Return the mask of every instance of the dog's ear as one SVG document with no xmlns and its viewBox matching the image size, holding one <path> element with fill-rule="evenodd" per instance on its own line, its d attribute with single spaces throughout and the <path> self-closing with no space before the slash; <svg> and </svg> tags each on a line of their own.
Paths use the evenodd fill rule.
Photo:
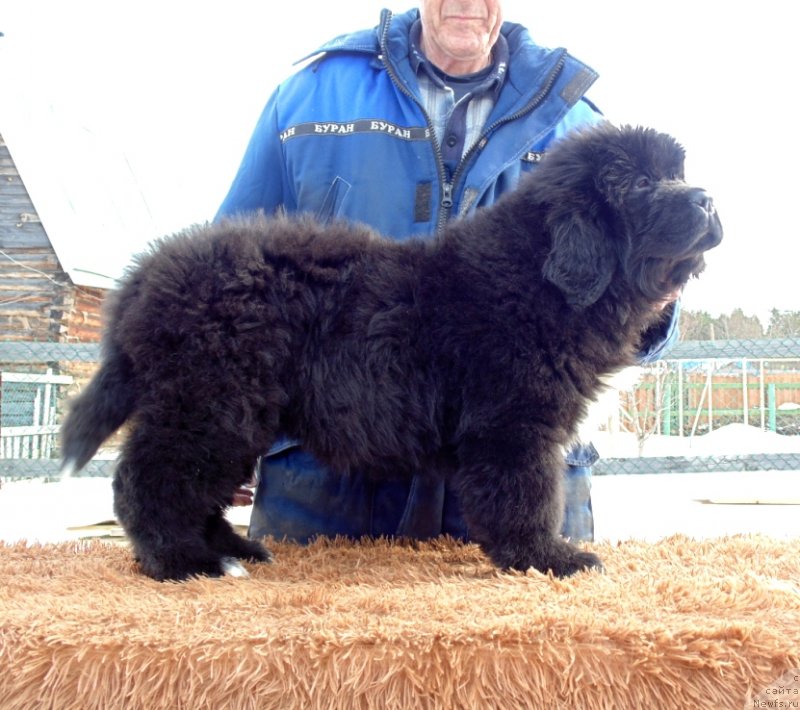
<svg viewBox="0 0 800 710">
<path fill-rule="evenodd" d="M 596 218 L 578 212 L 566 212 L 555 219 L 551 224 L 552 246 L 543 268 L 543 276 L 561 290 L 570 305 L 577 308 L 585 308 L 598 300 L 609 285 L 617 264 L 616 253 L 603 227 Z"/>
</svg>

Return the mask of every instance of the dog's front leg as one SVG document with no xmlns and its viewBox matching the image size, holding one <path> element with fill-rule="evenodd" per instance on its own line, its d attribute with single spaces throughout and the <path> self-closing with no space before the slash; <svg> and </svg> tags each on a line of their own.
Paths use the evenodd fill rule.
<svg viewBox="0 0 800 710">
<path fill-rule="evenodd" d="M 550 569 L 555 576 L 563 577 L 588 568 L 603 568 L 597 555 L 582 550 L 559 536 L 563 512 L 562 478 L 565 464 L 559 447 L 542 441 L 503 437 L 489 438 L 484 435 L 464 441 L 460 449 L 460 465 L 455 478 L 466 522 L 472 538 L 478 542 L 496 565 L 504 569 L 526 570 L 532 567 L 545 573 Z"/>
</svg>

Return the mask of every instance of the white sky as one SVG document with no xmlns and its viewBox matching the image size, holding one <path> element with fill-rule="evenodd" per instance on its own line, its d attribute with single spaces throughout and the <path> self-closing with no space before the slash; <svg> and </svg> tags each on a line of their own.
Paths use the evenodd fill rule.
<svg viewBox="0 0 800 710">
<path fill-rule="evenodd" d="M 249 0 L 115 0 L 4 0 L 0 10 L 0 74 L 11 109 L 102 164 L 129 165 L 153 220 L 147 228 L 101 247 L 86 243 L 87 251 L 116 254 L 120 263 L 154 237 L 212 217 L 227 190 L 259 112 L 276 83 L 290 72 L 292 62 L 335 34 L 376 24 L 381 6 L 403 11 L 415 0 L 360 0 L 281 3 Z M 688 148 L 687 177 L 713 193 L 727 233 L 724 243 L 709 255 L 706 275 L 689 286 L 684 300 L 687 307 L 725 313 L 737 307 L 765 318 L 770 308 L 800 310 L 800 270 L 794 202 L 798 199 L 800 151 L 795 122 L 799 112 L 796 83 L 800 60 L 792 2 L 767 0 L 757 3 L 720 0 L 604 0 L 555 0 L 551 3 L 504 0 L 505 18 L 527 25 L 540 45 L 563 46 L 601 73 L 589 95 L 614 122 L 649 125 L 673 134 Z M 122 196 L 116 201 L 119 212 L 135 211 Z"/>
</svg>

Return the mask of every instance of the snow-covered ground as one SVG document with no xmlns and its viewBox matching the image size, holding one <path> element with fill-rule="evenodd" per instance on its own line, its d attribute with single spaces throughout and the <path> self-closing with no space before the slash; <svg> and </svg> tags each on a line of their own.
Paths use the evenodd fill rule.
<svg viewBox="0 0 800 710">
<path fill-rule="evenodd" d="M 643 440 L 642 457 L 680 456 L 691 457 L 720 456 L 728 456 L 750 454 L 778 454 L 787 453 L 800 454 L 800 436 L 787 436 L 740 423 L 734 423 L 722 427 L 707 434 L 696 436 L 674 436 L 652 435 Z M 638 457 L 638 443 L 635 435 L 630 433 L 610 433 L 606 431 L 598 431 L 591 434 L 591 438 L 602 457 Z"/>
<path fill-rule="evenodd" d="M 800 471 L 750 471 L 734 472 L 596 476 L 593 480 L 593 500 L 596 540 L 655 539 L 678 533 L 701 538 L 741 533 L 761 533 L 779 537 L 800 538 Z M 114 520 L 110 478 L 78 478 L 48 483 L 37 480 L 4 483 L 0 489 L 0 540 L 11 541 L 24 539 L 34 542 L 52 542 L 102 534 L 121 535 L 119 528 L 95 526 Z M 652 456 L 717 456 L 753 453 L 800 453 L 800 437 L 786 437 L 738 424 L 734 424 L 694 439 L 653 436 L 646 442 L 645 454 Z M 636 455 L 636 439 L 617 435 L 614 440 L 599 435 L 596 444 L 602 456 Z M 250 509 L 245 507 L 229 510 L 229 517 L 235 524 L 247 525 Z"/>
<path fill-rule="evenodd" d="M 661 474 L 598 476 L 593 478 L 592 497 L 595 522 L 595 536 L 597 540 L 639 539 L 653 541 L 678 533 L 699 539 L 734 534 L 759 533 L 782 538 L 800 538 L 800 471 L 750 471 L 746 472 Z"/>
<path fill-rule="evenodd" d="M 43 543 L 64 541 L 102 535 L 117 537 L 123 534 L 115 522 L 111 479 L 102 477 L 88 478 L 77 477 L 57 482 L 45 482 L 39 479 L 5 482 L 0 489 L 0 541 L 11 542 L 21 540 Z M 251 507 L 231 508 L 228 517 L 235 525 L 247 525 Z"/>
<path fill-rule="evenodd" d="M 779 537 L 800 537 L 800 471 L 735 471 L 727 472 L 598 476 L 593 479 L 593 502 L 596 538 L 614 540 L 631 538 L 653 540 L 677 533 L 699 538 L 742 533 L 761 533 Z M 785 436 L 743 424 L 729 424 L 703 436 L 683 437 L 653 435 L 645 440 L 642 452 L 643 457 L 681 456 L 694 457 L 800 453 L 800 436 Z M 638 447 L 635 435 L 599 432 L 592 437 L 602 457 L 637 457 Z"/>
</svg>

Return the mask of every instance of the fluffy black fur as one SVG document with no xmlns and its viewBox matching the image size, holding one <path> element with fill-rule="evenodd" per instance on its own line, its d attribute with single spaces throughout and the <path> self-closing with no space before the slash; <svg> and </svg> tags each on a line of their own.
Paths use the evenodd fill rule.
<svg viewBox="0 0 800 710">
<path fill-rule="evenodd" d="M 566 138 L 516 190 L 469 220 L 452 222 L 436 240 L 389 241 L 363 227 L 280 217 L 226 222 L 192 229 L 159 241 L 137 261 L 109 302 L 101 368 L 73 406 L 62 431 L 65 469 L 82 468 L 106 437 L 127 421 L 129 428 L 114 481 L 116 511 L 145 573 L 157 579 L 182 579 L 195 574 L 221 575 L 223 556 L 268 560 L 266 549 L 235 534 L 222 515 L 235 489 L 249 479 L 255 462 L 280 432 L 299 439 L 334 470 L 360 469 L 381 477 L 422 471 L 449 477 L 457 489 L 471 534 L 500 568 L 551 570 L 558 576 L 601 565 L 598 558 L 560 538 L 562 455 L 604 375 L 632 363 L 644 331 L 661 317 L 654 305 L 704 268 L 703 252 L 721 241 L 721 227 L 709 196 L 683 181 L 683 151 L 673 139 L 650 129 L 604 126 Z"/>
</svg>

